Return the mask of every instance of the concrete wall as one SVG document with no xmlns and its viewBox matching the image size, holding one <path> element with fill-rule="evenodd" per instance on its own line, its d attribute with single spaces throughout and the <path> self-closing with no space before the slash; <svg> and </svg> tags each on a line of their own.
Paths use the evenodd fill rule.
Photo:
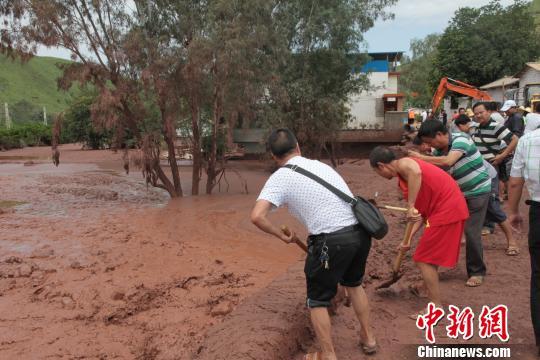
<svg viewBox="0 0 540 360">
<path fill-rule="evenodd" d="M 504 89 L 501 87 L 497 87 L 499 88 L 494 88 L 486 90 L 493 99 L 493 101 L 496 101 L 502 103 L 505 101 L 504 94 L 502 89 Z M 507 89 L 506 87 L 505 90 Z"/>
<path fill-rule="evenodd" d="M 384 117 L 384 103 L 382 98 L 384 94 L 393 93 L 398 93 L 398 75 L 390 75 L 386 72 L 372 72 L 368 76 L 370 87 L 369 91 L 364 91 L 359 94 L 355 94 L 351 96 L 348 104 L 350 109 L 351 119 L 347 125 L 347 129 L 355 130 L 360 129 L 374 129 L 383 127 Z"/>
<path fill-rule="evenodd" d="M 237 143 L 243 146 L 245 150 L 246 154 L 262 154 L 266 152 L 266 139 L 269 134 L 269 129 L 233 129 L 233 142 Z"/>
<path fill-rule="evenodd" d="M 405 111 L 390 111 L 385 114 L 378 129 L 366 129 L 362 130 L 354 129 L 344 129 L 338 133 L 338 141 L 343 143 L 366 142 L 399 142 L 403 131 L 403 125 L 407 123 L 407 119 L 408 113 Z"/>
<path fill-rule="evenodd" d="M 534 69 L 530 67 L 527 67 L 527 68 L 521 77 L 520 76 L 519 87 L 521 88 L 529 84 L 540 84 L 540 71 Z"/>
<path fill-rule="evenodd" d="M 387 84 L 388 93 L 397 93 L 398 91 L 398 80 L 399 76 L 397 75 L 389 75 L 388 78 L 388 86 Z"/>
<path fill-rule="evenodd" d="M 374 128 L 376 124 L 380 124 L 384 120 L 384 116 L 377 116 L 377 98 L 374 96 L 370 96 L 366 95 L 362 96 L 357 96 L 352 97 L 349 103 L 351 118 L 347 125 L 347 129 L 353 129 Z M 380 101 L 382 100 L 382 96 Z"/>
<path fill-rule="evenodd" d="M 514 100 L 520 105 L 526 105 L 525 92 L 525 86 L 533 84 L 540 84 L 540 71 L 539 71 L 527 66 L 527 69 L 525 70 L 520 78 L 519 85 L 519 89 L 515 95 Z"/>
</svg>

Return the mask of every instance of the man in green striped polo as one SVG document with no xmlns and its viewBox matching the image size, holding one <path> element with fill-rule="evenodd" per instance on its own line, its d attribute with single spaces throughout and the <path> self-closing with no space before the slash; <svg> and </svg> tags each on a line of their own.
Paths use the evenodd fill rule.
<svg viewBox="0 0 540 360">
<path fill-rule="evenodd" d="M 486 273 L 486 268 L 483 258 L 483 250 L 481 232 L 486 214 L 491 188 L 491 182 L 488 172 L 483 163 L 483 158 L 472 140 L 463 134 L 457 133 L 449 133 L 446 127 L 439 120 L 429 120 L 421 124 L 418 135 L 423 141 L 435 149 L 432 156 L 424 155 L 411 151 L 409 155 L 449 170 L 449 174 L 456 180 L 466 200 L 469 212 L 469 217 L 465 224 L 466 248 L 466 263 L 468 278 L 466 285 L 472 287 L 481 285 Z"/>
</svg>

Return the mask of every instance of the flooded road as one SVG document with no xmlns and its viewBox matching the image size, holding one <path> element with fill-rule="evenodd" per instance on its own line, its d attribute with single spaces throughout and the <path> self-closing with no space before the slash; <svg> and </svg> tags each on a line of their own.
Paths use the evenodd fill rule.
<svg viewBox="0 0 540 360">
<path fill-rule="evenodd" d="M 138 170 L 127 175 L 120 170 L 119 155 L 111 152 L 83 152 L 69 147 L 58 169 L 46 161 L 50 148 L 20 149 L 25 155 L 10 155 L 9 161 L 0 164 L 0 358 L 46 358 L 154 358 L 170 359 L 196 352 L 206 330 L 225 316 L 244 298 L 267 284 L 302 256 L 298 250 L 283 252 L 287 246 L 261 234 L 249 223 L 249 214 L 256 194 L 231 193 L 170 200 L 168 195 L 159 189 L 146 187 Z M 262 172 L 249 186 L 261 186 L 266 175 Z M 33 164 L 26 164 L 31 149 L 35 152 Z"/>
</svg>

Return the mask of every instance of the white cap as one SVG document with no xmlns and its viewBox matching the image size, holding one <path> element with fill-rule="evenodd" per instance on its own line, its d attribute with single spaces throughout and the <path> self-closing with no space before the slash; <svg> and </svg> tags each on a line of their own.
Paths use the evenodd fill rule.
<svg viewBox="0 0 540 360">
<path fill-rule="evenodd" d="M 513 107 L 517 107 L 517 105 L 515 101 L 513 100 L 508 100 L 506 101 L 505 101 L 500 111 L 506 111 Z"/>
</svg>

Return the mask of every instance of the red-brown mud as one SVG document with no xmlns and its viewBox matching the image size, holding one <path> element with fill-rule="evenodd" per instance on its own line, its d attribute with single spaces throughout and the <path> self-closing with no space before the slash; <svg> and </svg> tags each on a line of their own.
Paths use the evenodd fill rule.
<svg viewBox="0 0 540 360">
<path fill-rule="evenodd" d="M 80 151 L 76 146 L 63 146 L 58 169 L 48 160 L 51 148 L 30 148 L 0 153 L 0 359 L 79 358 L 162 359 L 300 359 L 302 353 L 315 348 L 304 303 L 305 290 L 301 250 L 261 233 L 249 221 L 249 212 L 268 173 L 269 163 L 239 162 L 230 163 L 248 184 L 249 195 L 235 172 L 228 175 L 229 191 L 211 195 L 170 200 L 161 190 L 147 188 L 136 169 L 126 176 L 121 170 L 121 154 L 108 151 Z M 504 256 L 505 241 L 499 231 L 484 240 L 488 274 L 485 284 L 478 288 L 465 288 L 464 247 L 457 269 L 441 270 L 441 284 L 445 302 L 460 306 L 471 306 L 478 316 L 482 305 L 506 304 L 509 308 L 510 343 L 514 348 L 513 359 L 531 357 L 533 340 L 528 307 L 529 266 L 525 237 L 520 240 L 522 254 L 517 257 Z M 423 343 L 423 335 L 406 316 L 420 309 L 426 301 L 419 274 L 408 257 L 404 263 L 405 276 L 388 290 L 375 291 L 375 286 L 390 275 L 390 267 L 404 228 L 402 214 L 386 211 L 392 230 L 383 241 L 375 241 L 368 263 L 365 286 L 371 301 L 375 333 L 381 348 L 375 359 L 414 358 L 415 344 Z M 339 169 L 356 193 L 370 198 L 377 190 L 380 204 L 400 205 L 396 184 L 377 177 L 362 159 L 343 164 Z M 343 307 L 333 319 L 335 342 L 339 359 L 358 359 L 363 357 L 357 345 L 358 326 L 350 308 Z M 301 235 L 305 235 L 303 229 L 282 210 L 272 215 L 276 222 L 288 224 Z M 189 192 L 189 168 L 182 168 L 184 191 Z M 444 325 L 438 325 L 438 340 L 452 342 L 444 336 Z M 496 339 L 482 340 L 476 335 L 470 343 L 497 343 Z"/>
</svg>

